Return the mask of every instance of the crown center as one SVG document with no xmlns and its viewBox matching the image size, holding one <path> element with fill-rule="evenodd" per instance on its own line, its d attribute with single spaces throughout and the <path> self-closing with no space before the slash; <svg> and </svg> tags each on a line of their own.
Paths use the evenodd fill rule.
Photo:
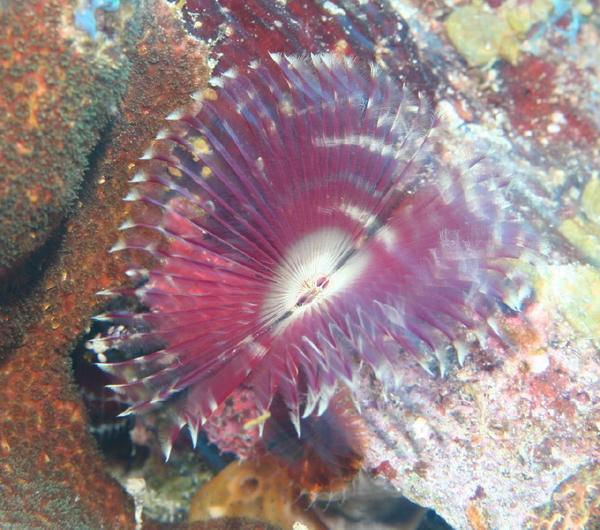
<svg viewBox="0 0 600 530">
<path fill-rule="evenodd" d="M 327 228 L 318 230 L 305 236 L 294 245 L 290 247 L 274 277 L 263 307 L 263 317 L 265 321 L 276 322 L 280 330 L 308 311 L 319 310 L 334 299 L 335 295 L 348 288 L 361 274 L 369 260 L 368 255 L 361 251 L 347 259 L 345 257 L 354 250 L 353 240 L 346 232 L 337 228 Z"/>
<path fill-rule="evenodd" d="M 308 281 L 304 281 L 301 288 L 301 292 L 296 302 L 296 307 L 300 307 L 311 304 L 320 297 L 325 296 L 325 291 L 329 283 L 329 276 L 320 275 L 316 279 Z"/>
</svg>

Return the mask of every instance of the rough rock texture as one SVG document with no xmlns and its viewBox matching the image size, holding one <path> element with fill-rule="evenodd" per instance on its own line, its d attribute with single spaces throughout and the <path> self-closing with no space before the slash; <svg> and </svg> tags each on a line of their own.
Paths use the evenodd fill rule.
<svg viewBox="0 0 600 530">
<path fill-rule="evenodd" d="M 392 481 L 413 501 L 425 506 L 432 506 L 452 525 L 458 528 L 476 527 L 474 520 L 481 517 L 489 528 L 521 528 L 530 511 L 547 501 L 558 484 L 598 458 L 597 433 L 599 416 L 597 407 L 598 383 L 595 368 L 597 351 L 588 339 L 574 337 L 567 323 L 551 309 L 540 304 L 531 308 L 528 314 L 532 326 L 548 327 L 547 335 L 537 340 L 521 337 L 521 346 L 502 361 L 503 352 L 493 352 L 493 363 L 488 365 L 490 352 L 476 357 L 446 380 L 430 381 L 417 371 L 405 373 L 406 390 L 388 398 L 387 404 L 374 403 L 369 379 L 365 379 L 365 406 L 373 409 L 368 418 L 373 433 L 368 458 L 373 468 L 387 461 L 397 474 Z"/>
<path fill-rule="evenodd" d="M 535 509 L 526 521 L 525 528 L 543 530 L 547 528 L 585 528 L 594 529 L 599 527 L 600 523 L 600 466 L 597 462 L 591 465 L 577 470 L 575 474 L 561 483 L 554 491 L 549 502 Z"/>
<path fill-rule="evenodd" d="M 250 519 L 238 518 L 220 518 L 209 521 L 201 522 L 195 522 L 187 524 L 177 525 L 170 527 L 173 530 L 279 530 L 278 527 L 273 526 L 264 522 Z"/>
<path fill-rule="evenodd" d="M 0 354 L 0 399 L 3 408 L 0 417 L 0 526 L 12 525 L 18 528 L 55 528 L 59 523 L 70 528 L 131 528 L 135 525 L 132 504 L 118 485 L 107 477 L 102 460 L 87 429 L 86 412 L 71 379 L 70 349 L 102 302 L 94 293 L 122 280 L 126 264 L 106 256 L 116 237 L 117 227 L 125 214 L 121 198 L 125 195 L 135 160 L 159 128 L 164 116 L 174 108 L 187 102 L 190 93 L 207 77 L 205 51 L 184 34 L 176 18 L 163 1 L 149 3 L 143 34 L 135 50 L 131 52 L 132 71 L 120 118 L 105 141 L 107 148 L 101 152 L 70 220 L 66 223 L 63 237 L 57 242 L 58 248 L 37 281 L 24 292 L 16 292 L 2 303 L 0 310 L 3 337 L 20 325 L 19 333 L 25 333 L 25 338 L 13 351 L 4 349 Z"/>
<path fill-rule="evenodd" d="M 448 136 L 448 151 L 481 148 L 513 175 L 513 203 L 533 221 L 550 250 L 536 271 L 529 271 L 536 291 L 524 316 L 505 315 L 501 326 L 515 338 L 507 352 L 491 343 L 485 351 L 474 352 L 462 369 L 457 368 L 444 380 L 432 380 L 418 370 L 406 369 L 404 391 L 381 401 L 367 374 L 363 382 L 363 401 L 372 429 L 368 459 L 372 468 L 383 471 L 404 494 L 421 505 L 433 507 L 455 528 L 550 528 L 595 528 L 599 526 L 597 499 L 600 404 L 598 310 L 598 225 L 593 206 L 600 158 L 600 116 L 594 104 L 599 94 L 597 61 L 592 60 L 592 48 L 600 42 L 597 13 L 584 22 L 572 41 L 562 32 L 561 21 L 549 16 L 550 23 L 523 39 L 524 52 L 510 66 L 500 62 L 486 69 L 468 68 L 454 50 L 441 23 L 453 10 L 452 3 L 438 2 L 423 5 L 394 2 L 414 32 L 424 61 L 430 64 L 441 80 L 436 98 L 444 121 L 453 124 L 457 133 Z"/>
<path fill-rule="evenodd" d="M 384 0 L 372 0 L 365 2 L 350 0 L 339 3 L 318 1 L 285 3 L 268 0 L 252 0 L 243 4 L 233 0 L 190 0 L 185 3 L 184 14 L 188 22 L 189 31 L 205 42 L 219 59 L 217 71 L 222 71 L 239 64 L 245 64 L 273 52 L 297 54 L 332 52 L 353 56 L 365 61 L 375 62 L 389 71 L 391 75 L 431 95 L 436 85 L 436 79 L 431 72 L 419 59 L 415 43 L 403 18 Z"/>
<path fill-rule="evenodd" d="M 0 279 L 17 262 L 42 245 L 73 205 L 88 165 L 88 158 L 114 113 L 126 88 L 130 65 L 126 53 L 137 32 L 136 0 L 124 2 L 122 8 L 104 17 L 103 29 L 94 40 L 76 26 L 74 14 L 78 3 L 74 0 L 9 2 L 5 8 L 0 7 L 0 194 Z"/>
</svg>

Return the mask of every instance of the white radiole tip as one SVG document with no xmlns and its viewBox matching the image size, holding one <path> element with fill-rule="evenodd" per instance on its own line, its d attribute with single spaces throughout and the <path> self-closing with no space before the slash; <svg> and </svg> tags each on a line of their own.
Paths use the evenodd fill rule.
<svg viewBox="0 0 600 530">
<path fill-rule="evenodd" d="M 96 295 L 101 296 L 114 296 L 118 293 L 116 293 L 112 290 L 108 289 L 104 289 L 96 292 Z"/>
<path fill-rule="evenodd" d="M 197 445 L 199 430 L 199 426 L 197 423 L 191 422 L 193 423 L 188 423 L 188 428 L 190 435 L 192 443 L 193 448 L 195 449 Z"/>
<path fill-rule="evenodd" d="M 161 446 L 162 451 L 165 458 L 165 462 L 168 462 L 171 454 L 172 448 L 172 443 L 170 440 L 162 443 Z"/>
<path fill-rule="evenodd" d="M 147 181 L 147 177 L 144 171 L 139 171 L 130 179 L 129 183 L 138 183 L 145 182 Z"/>
<path fill-rule="evenodd" d="M 120 251 L 128 247 L 124 239 L 120 239 L 109 249 L 109 253 L 112 253 Z"/>
<path fill-rule="evenodd" d="M 169 121 L 176 121 L 181 119 L 182 118 L 184 114 L 182 109 L 177 109 L 169 114 L 166 118 Z"/>
<path fill-rule="evenodd" d="M 123 199 L 124 201 L 129 202 L 133 202 L 139 200 L 141 196 L 140 195 L 137 189 L 133 189 L 128 192 L 128 193 Z"/>
<path fill-rule="evenodd" d="M 140 160 L 149 160 L 153 158 L 153 148 L 151 145 L 143 154 L 139 159 Z"/>
<path fill-rule="evenodd" d="M 99 314 L 92 317 L 92 320 L 99 322 L 111 322 L 113 319 L 108 314 L 104 313 L 100 314 Z"/>
<path fill-rule="evenodd" d="M 126 230 L 134 227 L 137 224 L 133 221 L 134 220 L 130 218 L 126 220 L 119 226 L 119 230 Z"/>
</svg>

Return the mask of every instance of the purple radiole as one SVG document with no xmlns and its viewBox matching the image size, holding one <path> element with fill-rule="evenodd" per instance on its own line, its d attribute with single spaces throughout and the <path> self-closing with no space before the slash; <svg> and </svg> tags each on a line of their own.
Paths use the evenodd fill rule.
<svg viewBox="0 0 600 530">
<path fill-rule="evenodd" d="M 428 371 L 445 373 L 452 358 L 462 362 L 473 344 L 501 334 L 494 320 L 500 301 L 518 311 L 523 290 L 513 273 L 514 262 L 531 244 L 533 236 L 504 198 L 509 181 L 482 157 L 454 166 L 438 160 L 435 137 L 436 119 L 428 101 L 379 70 L 329 53 L 303 58 L 273 54 L 264 61 L 252 63 L 246 70 L 228 70 L 196 96 L 196 105 L 169 115 L 170 126 L 157 136 L 126 200 L 143 203 L 134 217 L 122 226 L 124 235 L 112 250 L 133 249 L 148 251 L 156 260 L 151 271 L 136 265 L 129 273 L 139 281 L 134 293 L 148 309 L 147 313 L 102 315 L 128 325 L 131 333 L 102 339 L 113 348 L 141 344 L 150 353 L 123 362 L 102 364 L 119 382 L 112 386 L 132 404 L 126 413 L 141 413 L 159 406 L 172 406 L 174 427 L 165 441 L 166 456 L 181 428 L 187 425 L 195 444 L 200 426 L 238 386 L 250 387 L 260 409 L 267 412 L 275 395 L 283 401 L 297 430 L 302 417 L 323 413 L 336 390 L 345 384 L 352 392 L 360 370 L 369 367 L 387 390 L 399 390 L 402 363 L 418 362 Z"/>
</svg>

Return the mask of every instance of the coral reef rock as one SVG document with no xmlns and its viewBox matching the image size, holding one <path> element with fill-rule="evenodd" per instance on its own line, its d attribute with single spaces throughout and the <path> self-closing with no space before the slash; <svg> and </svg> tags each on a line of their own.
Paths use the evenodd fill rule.
<svg viewBox="0 0 600 530">
<path fill-rule="evenodd" d="M 103 31 L 94 40 L 75 24 L 76 0 L 38 0 L 23 2 L 10 2 L 0 12 L 0 108 L 0 278 L 18 261 L 42 245 L 73 205 L 82 184 L 84 173 L 89 166 L 88 158 L 115 112 L 126 89 L 130 66 L 126 51 L 134 40 L 140 23 L 135 0 L 124 2 L 122 8 L 104 17 Z"/>
</svg>

